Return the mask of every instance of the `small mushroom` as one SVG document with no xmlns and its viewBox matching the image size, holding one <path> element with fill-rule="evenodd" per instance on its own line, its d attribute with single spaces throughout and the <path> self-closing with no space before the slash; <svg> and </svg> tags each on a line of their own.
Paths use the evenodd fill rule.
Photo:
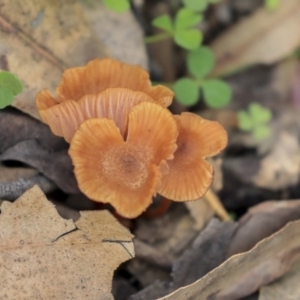
<svg viewBox="0 0 300 300">
<path fill-rule="evenodd" d="M 149 102 L 143 102 L 132 108 L 128 118 L 128 132 L 125 138 L 120 134 L 120 130 L 112 120 L 105 118 L 90 119 L 85 121 L 76 132 L 71 142 L 69 153 L 73 162 L 75 173 L 79 187 L 84 194 L 91 199 L 98 202 L 109 203 L 114 206 L 119 214 L 128 218 L 134 218 L 141 214 L 152 202 L 152 197 L 156 194 L 162 178 L 161 167 L 167 159 L 172 159 L 176 148 L 177 126 L 172 114 L 165 108 L 157 104 Z"/>
<path fill-rule="evenodd" d="M 91 118 L 108 118 L 114 120 L 120 131 L 123 136 L 126 130 L 128 114 L 134 106 L 142 102 L 155 102 L 152 98 L 142 92 L 134 91 L 124 88 L 109 88 L 104 91 L 97 94 L 93 94 L 84 96 L 78 101 L 71 100 L 62 102 L 58 105 L 49 106 L 49 108 L 43 109 L 44 102 L 37 102 L 40 114 L 45 123 L 49 125 L 54 134 L 64 137 L 67 142 L 70 142 L 75 132 L 84 121 Z"/>
<path fill-rule="evenodd" d="M 226 147 L 228 140 L 227 131 L 217 122 L 206 120 L 192 113 L 185 112 L 178 116 L 174 116 L 177 122 L 179 134 L 177 140 L 177 144 L 178 148 L 174 154 L 174 159 L 168 162 L 169 169 L 169 173 L 163 177 L 158 193 L 167 198 L 176 201 L 181 201 L 194 200 L 202 198 L 212 183 L 213 179 L 213 167 L 204 159 L 217 154 Z"/>
</svg>

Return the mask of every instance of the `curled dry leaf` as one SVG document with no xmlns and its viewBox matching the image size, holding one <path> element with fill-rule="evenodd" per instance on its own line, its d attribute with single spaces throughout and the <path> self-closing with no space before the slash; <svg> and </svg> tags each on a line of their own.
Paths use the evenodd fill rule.
<svg viewBox="0 0 300 300">
<path fill-rule="evenodd" d="M 66 149 L 56 152 L 50 152 L 42 147 L 36 140 L 32 139 L 32 140 L 23 141 L 8 149 L 0 155 L 0 161 L 4 161 L 11 160 L 18 161 L 24 163 L 33 167 L 39 171 L 52 181 L 64 192 L 74 194 L 79 193 L 76 180 L 72 171 L 72 165 L 70 157 L 69 157 Z"/>
<path fill-rule="evenodd" d="M 231 238 L 236 228 L 236 224 L 229 222 L 221 222 L 216 219 L 212 219 L 203 231 L 200 232 L 191 245 L 178 259 L 173 262 L 172 271 L 173 282 L 169 283 L 165 282 L 156 282 L 131 297 L 132 300 L 153 299 L 163 296 L 181 287 L 197 280 L 221 264 L 225 260 Z"/>
<path fill-rule="evenodd" d="M 255 244 L 279 230 L 287 224 L 288 222 L 300 219 L 300 200 L 295 200 L 291 201 L 270 201 L 259 204 L 249 209 L 247 213 L 239 220 L 237 229 L 231 241 L 227 257 L 229 257 L 235 254 L 250 250 Z"/>
<path fill-rule="evenodd" d="M 0 199 L 4 200 L 14 200 L 23 194 L 27 190 L 35 185 L 37 185 L 42 189 L 44 193 L 49 192 L 55 189 L 55 185 L 49 180 L 42 175 L 38 174 L 37 170 L 31 168 L 19 167 L 12 167 L 12 168 L 0 165 Z"/>
<path fill-rule="evenodd" d="M 31 299 L 35 298 L 46 299 L 113 299 L 111 292 L 111 282 L 114 270 L 123 262 L 133 257 L 134 253 L 132 239 L 132 235 L 124 228 L 106 211 L 90 211 L 82 212 L 79 220 L 75 223 L 71 220 L 61 219 L 52 203 L 48 202 L 41 190 L 36 186 L 29 190 L 13 203 L 3 202 L 1 206 L 0 225 L 0 269 L 1 273 L 0 294 L 0 299 Z M 18 289 L 14 288 L 18 281 Z"/>
<path fill-rule="evenodd" d="M 281 278 L 270 284 L 261 288 L 260 291 L 258 300 L 283 300 L 281 299 L 290 300 L 299 300 L 300 290 L 299 282 L 300 276 L 300 260 L 297 260 L 293 265 L 289 271 Z"/>
<path fill-rule="evenodd" d="M 299 231 L 300 221 L 295 221 L 290 223 L 278 232 L 260 242 L 251 250 L 247 252 L 233 256 L 223 263 L 222 265 L 215 269 L 199 280 L 190 285 L 181 288 L 165 297 L 159 299 L 161 300 L 193 299 L 202 300 L 236 300 L 249 295 L 254 292 L 260 287 L 265 285 L 280 277 L 287 272 L 294 261 L 299 258 L 300 252 L 300 240 Z"/>
<path fill-rule="evenodd" d="M 280 1 L 279 7 L 274 11 L 270 11 L 264 8 L 259 9 L 256 13 L 245 19 L 227 31 L 212 44 L 212 49 L 216 58 L 216 66 L 212 73 L 215 75 L 229 73 L 253 64 L 260 63 L 271 64 L 289 55 L 300 45 L 300 2 L 297 0 L 291 0 L 287 1 Z"/>
</svg>

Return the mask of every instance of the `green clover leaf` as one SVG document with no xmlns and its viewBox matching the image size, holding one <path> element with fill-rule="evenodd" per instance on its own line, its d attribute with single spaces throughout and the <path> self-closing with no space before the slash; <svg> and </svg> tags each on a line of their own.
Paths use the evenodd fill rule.
<svg viewBox="0 0 300 300">
<path fill-rule="evenodd" d="M 182 104 L 187 106 L 191 106 L 197 103 L 200 95 L 199 88 L 196 82 L 189 78 L 181 78 L 174 83 L 173 89 L 175 93 L 177 101 Z"/>
<path fill-rule="evenodd" d="M 4 71 L 0 72 L 0 109 L 1 109 L 11 104 L 15 96 L 22 92 L 23 88 L 23 86 L 20 80 L 13 74 L 7 71 Z"/>
<path fill-rule="evenodd" d="M 216 79 L 211 79 L 213 80 L 208 80 L 203 82 L 202 87 L 204 96 L 204 100 L 207 105 L 212 108 L 221 108 L 226 106 L 230 101 L 232 96 L 232 92 L 230 87 L 226 82 Z"/>
<path fill-rule="evenodd" d="M 238 112 L 237 117 L 238 115 L 238 120 L 239 128 L 244 131 L 248 131 L 252 132 L 253 137 L 258 141 L 260 141 L 271 135 L 271 130 L 267 123 L 271 120 L 272 114 L 270 110 L 261 106 L 259 103 L 254 102 L 249 105 L 248 111 L 243 110 Z"/>
<path fill-rule="evenodd" d="M 201 47 L 197 49 L 189 52 L 187 56 L 187 66 L 190 73 L 197 78 L 202 78 L 209 74 L 213 67 L 215 62 L 213 54 L 209 47 Z"/>
<path fill-rule="evenodd" d="M 252 119 L 250 115 L 247 111 L 241 110 L 243 111 L 239 111 L 237 115 L 238 119 L 239 128 L 244 131 L 252 131 L 254 127 L 254 124 Z"/>
<path fill-rule="evenodd" d="M 103 0 L 105 5 L 110 9 L 117 12 L 121 13 L 126 11 L 129 10 L 130 6 L 130 4 L 129 0 Z"/>
<path fill-rule="evenodd" d="M 253 122 L 257 124 L 266 123 L 270 121 L 272 117 L 271 111 L 268 109 L 263 107 L 258 103 L 254 102 L 249 105 L 249 112 L 251 115 Z"/>
<path fill-rule="evenodd" d="M 271 131 L 269 127 L 266 125 L 261 125 L 256 127 L 255 127 L 253 131 L 253 137 L 258 141 L 259 141 L 263 140 L 271 135 Z"/>
<path fill-rule="evenodd" d="M 178 30 L 175 32 L 174 37 L 176 44 L 180 46 L 185 49 L 189 50 L 193 50 L 197 48 L 201 44 L 203 37 L 202 33 L 199 30 L 195 29 L 187 29 L 185 30 Z"/>
<path fill-rule="evenodd" d="M 179 10 L 178 11 L 175 17 L 175 19 L 174 26 L 175 24 L 175 30 L 187 29 L 196 25 L 202 20 L 202 15 L 197 13 L 191 9 L 187 8 L 183 8 Z"/>
<path fill-rule="evenodd" d="M 23 86 L 21 82 L 13 73 L 7 71 L 3 71 L 1 72 L 0 73 L 0 87 L 6 88 L 12 91 L 14 95 L 16 95 L 22 92 L 23 88 Z"/>
<path fill-rule="evenodd" d="M 4 87 L 0 87 L 0 109 L 2 109 L 9 105 L 13 102 L 14 97 L 14 93 L 9 89 Z"/>
<path fill-rule="evenodd" d="M 159 16 L 155 18 L 152 22 L 152 25 L 156 27 L 164 30 L 169 33 L 172 33 L 173 31 L 173 26 L 172 21 L 169 15 L 165 14 L 160 16 Z"/>
</svg>

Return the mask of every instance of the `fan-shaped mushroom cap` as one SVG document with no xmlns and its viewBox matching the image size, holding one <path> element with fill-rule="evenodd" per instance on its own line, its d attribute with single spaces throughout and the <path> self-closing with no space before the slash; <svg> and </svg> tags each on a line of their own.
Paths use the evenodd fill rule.
<svg viewBox="0 0 300 300">
<path fill-rule="evenodd" d="M 174 94 L 172 90 L 162 85 L 152 86 L 149 78 L 149 74 L 139 66 L 126 64 L 110 58 L 103 59 L 95 59 L 89 62 L 86 66 L 67 69 L 63 74 L 61 83 L 57 88 L 57 101 L 50 93 L 47 89 L 43 93 L 39 94 L 39 102 L 44 101 L 49 101 L 49 97 L 55 102 L 60 103 L 69 100 L 77 101 L 86 95 L 97 94 L 109 88 L 127 88 L 135 91 L 139 91 L 144 93 L 151 97 L 154 101 L 163 106 L 166 107 L 171 104 Z"/>
<path fill-rule="evenodd" d="M 84 121 L 91 118 L 108 118 L 114 120 L 122 135 L 125 133 L 127 124 L 128 115 L 131 109 L 136 105 L 142 102 L 154 102 L 151 97 L 143 93 L 123 88 L 110 88 L 98 94 L 89 95 L 83 96 L 79 101 L 65 101 L 57 105 L 51 105 L 49 100 L 50 107 L 46 107 L 45 102 L 40 100 L 39 95 L 37 98 L 37 106 L 43 121 L 49 125 L 54 134 L 64 137 L 67 142 L 70 142 L 75 132 Z M 45 93 L 43 90 L 41 93 Z"/>
<path fill-rule="evenodd" d="M 227 133 L 219 123 L 204 119 L 194 114 L 185 112 L 179 116 L 175 116 L 178 126 L 179 133 L 177 143 L 178 148 L 174 154 L 174 159 L 168 162 L 169 168 L 169 173 L 163 177 L 161 185 L 157 192 L 170 200 L 181 201 L 194 200 L 203 196 L 212 183 L 213 177 L 213 167 L 204 159 L 217 154 L 226 147 L 228 140 Z"/>
<path fill-rule="evenodd" d="M 118 128 L 112 120 L 104 118 L 86 120 L 76 132 L 71 142 L 69 153 L 73 162 L 75 174 L 81 191 L 94 201 L 112 204 L 120 215 L 130 218 L 138 217 L 151 203 L 153 194 L 155 195 L 162 178 L 161 167 L 166 159 L 171 158 L 176 148 L 177 128 L 176 123 L 171 113 L 161 106 L 150 102 L 142 102 L 134 107 L 129 114 L 127 138 L 123 138 Z"/>
</svg>

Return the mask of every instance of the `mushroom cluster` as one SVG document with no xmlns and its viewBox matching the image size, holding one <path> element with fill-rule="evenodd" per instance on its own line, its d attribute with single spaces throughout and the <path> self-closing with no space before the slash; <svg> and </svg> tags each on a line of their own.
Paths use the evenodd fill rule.
<svg viewBox="0 0 300 300">
<path fill-rule="evenodd" d="M 170 89 L 160 85 L 152 87 L 148 73 L 138 66 L 129 65 L 112 59 L 94 59 L 84 67 L 70 68 L 63 73 L 62 81 L 57 88 L 57 98 L 53 97 L 46 88 L 36 96 L 36 104 L 43 121 L 49 125 L 53 133 L 64 138 L 70 144 L 69 153 L 74 166 L 74 171 L 80 190 L 88 197 L 94 201 L 111 204 L 120 215 L 129 218 L 138 217 L 152 202 L 152 197 L 158 193 L 167 198 L 176 201 L 194 200 L 203 196 L 213 181 L 213 168 L 204 158 L 218 154 L 227 144 L 227 133 L 219 123 L 203 119 L 197 115 L 185 112 L 180 115 L 172 115 L 167 108 L 171 103 L 174 95 Z"/>
</svg>

